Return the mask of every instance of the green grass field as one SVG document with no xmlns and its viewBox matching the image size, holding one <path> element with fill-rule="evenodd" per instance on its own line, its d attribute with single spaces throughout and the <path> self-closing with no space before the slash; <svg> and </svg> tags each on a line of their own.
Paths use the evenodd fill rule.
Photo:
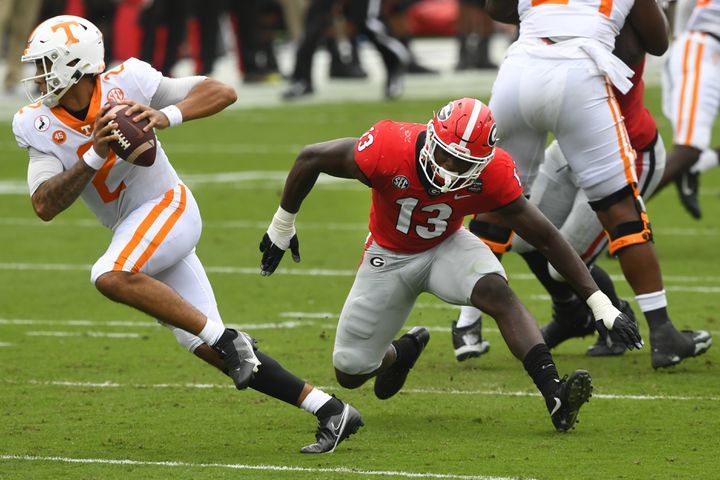
<svg viewBox="0 0 720 480">
<path fill-rule="evenodd" d="M 376 400 L 370 382 L 359 390 L 343 391 L 335 383 L 331 360 L 335 323 L 351 283 L 365 237 L 370 194 L 359 182 L 320 183 L 305 203 L 297 224 L 303 262 L 297 266 L 287 259 L 281 271 L 268 279 L 260 276 L 257 244 L 277 206 L 284 176 L 302 144 L 343 136 L 357 136 L 380 118 L 424 122 L 446 100 L 288 107 L 246 111 L 234 110 L 160 134 L 176 168 L 193 190 L 204 215 L 204 234 L 197 251 L 207 268 L 226 323 L 251 332 L 262 348 L 298 375 L 353 403 L 363 414 L 366 426 L 329 456 L 304 456 L 297 449 L 311 442 L 316 425 L 313 416 L 252 391 L 236 392 L 225 378 L 181 349 L 168 331 L 143 314 L 105 300 L 89 283 L 89 268 L 105 249 L 110 235 L 78 204 L 47 225 L 34 217 L 27 194 L 3 194 L 0 199 L 0 479 L 279 479 L 429 478 L 658 479 L 720 478 L 716 433 L 720 430 L 719 347 L 666 371 L 651 370 L 649 348 L 617 358 L 592 360 L 583 354 L 591 339 L 566 342 L 554 354 L 561 373 L 587 367 L 594 377 L 595 397 L 582 411 L 577 429 L 567 434 L 556 433 L 530 379 L 509 352 L 490 318 L 484 330 L 493 347 L 484 357 L 458 365 L 452 354 L 449 326 L 457 310 L 428 295 L 421 297 L 407 325 L 429 325 L 433 338 L 402 392 L 390 401 Z M 720 171 L 702 176 L 703 221 L 695 222 L 683 210 L 672 187 L 648 203 L 674 321 L 679 328 L 702 328 L 720 335 L 718 252 L 720 229 Z M 513 287 L 542 324 L 548 320 L 550 303 L 520 260 L 511 254 L 505 262 Z M 6 120 L 0 128 L 0 184 L 23 186 L 26 170 L 25 153 L 16 147 Z M 615 260 L 602 258 L 601 265 L 614 274 L 622 297 L 633 298 Z M 659 111 L 659 90 L 647 92 L 666 141 L 672 137 Z"/>
</svg>

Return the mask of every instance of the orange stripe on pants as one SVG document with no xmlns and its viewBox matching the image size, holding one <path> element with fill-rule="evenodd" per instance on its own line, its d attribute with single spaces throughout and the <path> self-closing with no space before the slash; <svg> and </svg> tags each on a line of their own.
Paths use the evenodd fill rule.
<svg viewBox="0 0 720 480">
<path fill-rule="evenodd" d="M 141 223 L 128 244 L 124 248 L 116 260 L 113 267 L 113 271 L 121 271 L 132 253 L 137 247 L 144 236 L 163 211 L 170 205 L 174 196 L 174 189 L 166 192 L 162 201 L 155 206 Z"/>
<path fill-rule="evenodd" d="M 181 195 L 180 202 L 177 208 L 170 216 L 152 240 L 149 246 L 141 255 L 132 269 L 132 272 L 138 272 L 156 250 L 176 223 L 184 211 L 186 206 L 186 187 L 182 184 L 180 185 Z"/>
<path fill-rule="evenodd" d="M 695 60 L 695 77 L 693 85 L 688 132 L 685 140 L 685 144 L 689 145 L 691 141 L 694 127 L 695 115 L 697 108 L 699 89 L 699 85 L 702 55 L 704 46 L 704 43 L 700 42 L 698 46 L 697 56 Z M 704 39 L 705 35 L 703 32 L 700 37 Z"/>
</svg>

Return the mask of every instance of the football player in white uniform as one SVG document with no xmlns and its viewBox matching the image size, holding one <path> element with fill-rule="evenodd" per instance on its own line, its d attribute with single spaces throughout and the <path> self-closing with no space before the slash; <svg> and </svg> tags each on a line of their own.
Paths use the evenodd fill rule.
<svg viewBox="0 0 720 480">
<path fill-rule="evenodd" d="M 119 138 L 114 132 L 117 125 L 107 103 L 112 100 L 132 106 L 128 109 L 136 121 L 149 118 L 149 128 L 163 129 L 217 113 L 236 101 L 234 88 L 204 77 L 167 78 L 146 63 L 132 58 L 110 71 L 105 71 L 103 37 L 95 25 L 81 17 L 57 16 L 42 22 L 31 34 L 22 60 L 36 65 L 36 75 L 23 81 L 33 103 L 21 109 L 14 117 L 12 126 L 18 145 L 29 152 L 28 180 L 34 209 L 41 219 L 50 221 L 80 197 L 102 223 L 114 232 L 108 249 L 92 267 L 91 279 L 98 290 L 110 299 L 137 308 L 170 328 L 183 347 L 230 376 L 238 389 L 251 388 L 311 412 L 321 421 L 316 436 L 317 442 L 302 448 L 305 453 L 328 453 L 363 424 L 359 413 L 352 406 L 302 381 L 259 350 L 250 335 L 224 327 L 210 283 L 194 248 L 201 235 L 201 217 L 191 191 L 181 182 L 158 141 L 156 158 L 151 167 L 135 166 L 117 157 L 107 146 Z M 329 424 L 342 425 L 339 429 L 328 428 Z"/>
<path fill-rule="evenodd" d="M 659 265 L 652 242 L 652 231 L 632 166 L 635 158 L 612 87 L 625 94 L 630 88 L 633 71 L 613 54 L 615 38 L 628 19 L 645 51 L 658 56 L 668 48 L 667 23 L 655 0 L 618 0 L 611 2 L 596 0 L 528 0 L 510 1 L 488 0 L 487 12 L 497 20 L 519 24 L 519 39 L 509 48 L 493 87 L 490 107 L 495 114 L 502 146 L 517 160 L 521 179 L 527 189 L 531 185 L 544 158 L 544 150 L 548 133 L 553 132 L 562 152 L 608 236 L 610 253 L 618 256 L 623 271 L 649 324 L 653 368 L 666 367 L 706 351 L 710 340 L 705 332 L 680 332 L 673 326 L 667 311 L 667 302 Z"/>
<path fill-rule="evenodd" d="M 720 109 L 720 35 L 720 0 L 697 0 L 688 19 L 676 18 L 676 31 L 681 31 L 672 46 L 663 74 L 663 112 L 673 126 L 673 147 L 668 157 L 668 166 L 660 185 L 660 189 L 670 182 L 675 181 L 682 204 L 693 217 L 699 219 L 701 212 L 698 197 L 699 173 L 718 166 L 718 152 L 710 148 L 712 127 Z"/>
</svg>

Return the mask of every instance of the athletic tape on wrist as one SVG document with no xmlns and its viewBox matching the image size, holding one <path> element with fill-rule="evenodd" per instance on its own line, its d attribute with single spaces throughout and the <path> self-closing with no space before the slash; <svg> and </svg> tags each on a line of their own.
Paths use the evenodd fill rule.
<svg viewBox="0 0 720 480">
<path fill-rule="evenodd" d="M 168 118 L 169 123 L 169 127 L 174 127 L 179 125 L 183 123 L 183 118 L 182 113 L 179 108 L 175 105 L 171 105 L 166 107 L 159 110 L 161 112 Z"/>
<path fill-rule="evenodd" d="M 98 155 L 94 148 L 92 147 L 82 156 L 83 160 L 88 166 L 97 171 L 103 166 L 106 160 Z"/>
<path fill-rule="evenodd" d="M 273 242 L 281 249 L 286 250 L 289 246 L 290 240 L 295 233 L 295 219 L 297 215 L 286 211 L 281 207 L 279 207 L 273 218 L 268 230 L 268 234 Z"/>
<path fill-rule="evenodd" d="M 612 304 L 610 300 L 602 291 L 598 290 L 591 295 L 586 301 L 586 304 L 590 307 L 596 320 L 602 320 L 606 328 L 612 329 L 616 316 L 617 309 Z"/>
</svg>

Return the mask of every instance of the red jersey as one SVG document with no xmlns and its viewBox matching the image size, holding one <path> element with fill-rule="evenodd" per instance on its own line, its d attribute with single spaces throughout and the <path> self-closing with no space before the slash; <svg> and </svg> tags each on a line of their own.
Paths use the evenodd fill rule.
<svg viewBox="0 0 720 480">
<path fill-rule="evenodd" d="M 477 181 L 467 187 L 457 191 L 442 193 L 428 182 L 418 161 L 419 154 L 425 142 L 426 126 L 421 124 L 395 122 L 387 120 L 377 123 L 355 142 L 355 161 L 371 183 L 372 197 L 369 226 L 372 237 L 378 245 L 398 253 L 418 253 L 434 247 L 463 226 L 464 217 L 471 214 L 487 212 L 505 206 L 518 198 L 523 192 L 513 159 L 504 151 L 496 147 L 495 157 L 482 172 Z"/>
<path fill-rule="evenodd" d="M 644 89 L 643 74 L 645 62 L 644 56 L 641 62 L 632 67 L 634 74 L 631 80 L 634 86 L 624 95 L 614 89 L 624 120 L 625 125 L 629 136 L 632 147 L 638 152 L 646 149 L 655 138 L 657 131 L 657 126 L 654 119 L 643 103 Z"/>
</svg>

